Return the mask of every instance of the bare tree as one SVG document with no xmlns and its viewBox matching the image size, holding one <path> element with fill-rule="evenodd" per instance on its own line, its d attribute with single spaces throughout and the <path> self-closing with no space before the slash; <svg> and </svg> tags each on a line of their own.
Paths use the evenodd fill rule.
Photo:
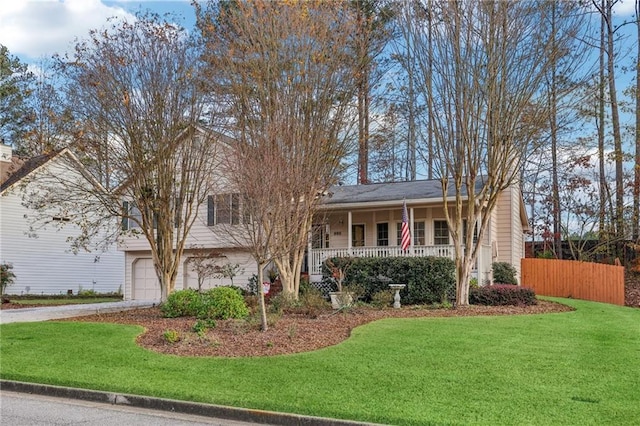
<svg viewBox="0 0 640 426">
<path fill-rule="evenodd" d="M 351 117 L 350 103 L 354 94 L 354 61 L 349 42 L 354 29 L 354 20 L 348 4 L 319 1 L 300 2 L 239 1 L 220 7 L 212 2 L 206 10 L 198 10 L 198 25 L 206 42 L 206 59 L 215 73 L 211 76 L 212 88 L 226 97 L 231 132 L 237 142 L 238 167 L 255 167 L 242 177 L 253 182 L 235 182 L 241 191 L 253 187 L 255 182 L 262 183 L 263 200 L 249 199 L 254 220 L 261 233 L 259 264 L 271 257 L 279 270 L 284 293 L 297 298 L 302 264 L 313 217 L 319 203 L 319 195 L 335 182 L 341 169 L 341 160 L 349 150 Z M 253 162 L 254 155 L 264 159 L 261 163 Z"/>
<path fill-rule="evenodd" d="M 37 64 L 38 70 L 33 79 L 33 89 L 30 98 L 30 114 L 28 122 L 24 127 L 24 133 L 20 141 L 20 152 L 33 156 L 54 151 L 68 146 L 72 143 L 75 124 L 73 115 L 66 105 L 60 90 L 61 83 L 60 77 L 56 72 L 53 61 L 43 59 Z"/>
<path fill-rule="evenodd" d="M 197 213 L 214 183 L 210 179 L 216 147 L 210 132 L 200 131 L 198 124 L 204 113 L 206 101 L 198 81 L 201 68 L 198 47 L 182 28 L 164 21 L 156 15 L 149 14 L 139 17 L 134 23 L 116 22 L 104 31 L 92 31 L 88 40 L 77 43 L 73 57 L 61 61 L 61 69 L 68 81 L 67 98 L 73 101 L 71 106 L 82 122 L 77 145 L 82 160 L 108 168 L 110 179 L 101 180 L 94 185 L 80 185 L 61 176 L 49 176 L 49 188 L 31 199 L 34 207 L 49 205 L 76 215 L 83 232 L 77 244 L 98 243 L 92 240 L 98 228 L 108 227 L 114 218 L 122 218 L 122 227 L 107 228 L 112 239 L 121 234 L 142 236 L 147 240 L 160 285 L 162 301 L 172 292 L 188 234 L 196 218 Z"/>
<path fill-rule="evenodd" d="M 548 32 L 541 24 L 549 9 L 544 1 L 515 2 L 493 1 L 459 1 L 455 2 L 434 2 L 432 12 L 436 18 L 430 45 L 424 24 L 418 22 L 411 25 L 415 32 L 410 41 L 417 44 L 413 54 L 424 70 L 432 63 L 431 85 L 421 85 L 424 98 L 433 98 L 435 115 L 433 124 L 435 148 L 440 170 L 445 214 L 455 249 L 457 277 L 457 304 L 467 306 L 470 273 L 481 246 L 473 243 L 473 232 L 464 232 L 465 222 L 470 230 L 477 226 L 477 241 L 482 241 L 499 196 L 505 189 L 518 182 L 523 154 L 529 142 L 547 121 L 546 107 L 541 103 L 537 103 L 535 97 L 539 91 L 551 59 L 558 59 L 559 52 L 566 51 L 566 37 L 557 36 L 551 44 Z"/>
<path fill-rule="evenodd" d="M 601 16 L 606 42 L 601 50 L 601 54 L 606 54 L 606 81 L 609 91 L 609 102 L 611 113 L 611 122 L 613 134 L 615 162 L 615 207 L 613 221 L 615 232 L 615 237 L 618 247 L 621 247 L 619 243 L 624 237 L 624 186 L 623 165 L 624 155 L 622 147 L 622 137 L 615 79 L 615 69 L 616 53 L 614 47 L 616 32 L 619 27 L 616 27 L 613 22 L 613 7 L 619 0 L 604 0 L 600 2 L 592 0 L 592 4 Z M 616 255 L 620 256 L 620 251 L 616 249 Z"/>
<path fill-rule="evenodd" d="M 192 257 L 190 257 L 188 262 L 192 270 L 196 273 L 197 277 L 198 291 L 201 292 L 205 281 L 208 278 L 221 276 L 220 266 L 215 262 L 219 259 L 224 257 L 218 251 L 207 249 L 196 249 L 192 251 Z"/>
</svg>

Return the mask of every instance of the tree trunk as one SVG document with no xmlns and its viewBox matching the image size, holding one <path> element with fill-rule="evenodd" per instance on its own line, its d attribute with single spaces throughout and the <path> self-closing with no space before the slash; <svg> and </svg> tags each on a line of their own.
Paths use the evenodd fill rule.
<svg viewBox="0 0 640 426">
<path fill-rule="evenodd" d="M 606 215 L 607 185 L 605 174 L 605 147 L 604 145 L 605 139 L 605 61 L 606 47 L 605 16 L 601 14 L 600 42 L 599 59 L 599 87 L 598 110 L 598 148 L 599 170 L 599 195 L 600 199 L 599 210 L 599 229 L 600 241 L 608 237 L 605 235 L 606 227 Z M 601 0 L 601 6 L 604 10 L 605 4 L 605 0 Z"/>
<path fill-rule="evenodd" d="M 611 116 L 613 129 L 615 168 L 616 193 L 615 200 L 615 229 L 616 247 L 620 247 L 620 243 L 624 237 L 624 202 L 623 161 L 622 140 L 615 82 L 615 62 L 614 39 L 614 30 L 612 20 L 612 14 L 613 0 L 606 0 L 607 44 L 608 62 L 607 60 L 609 93 L 611 110 Z M 616 248 L 616 256 L 620 257 L 620 250 Z"/>
<path fill-rule="evenodd" d="M 257 264 L 258 268 L 258 278 L 257 289 L 256 289 L 259 303 L 260 319 L 262 332 L 267 331 L 268 327 L 263 287 L 262 283 L 264 279 L 264 268 L 267 264 L 258 262 Z"/>
<path fill-rule="evenodd" d="M 551 153 L 552 157 L 552 192 L 553 227 L 554 249 L 556 258 L 563 259 L 562 250 L 562 236 L 560 194 L 558 174 L 558 161 L 557 157 L 558 143 L 557 108 L 557 66 L 556 61 L 552 58 L 550 66 L 551 75 L 550 80 L 549 106 L 550 122 Z M 552 48 L 555 48 L 555 14 L 557 5 L 553 2 L 552 6 L 551 37 Z"/>
<path fill-rule="evenodd" d="M 640 17 L 640 0 L 636 0 L 635 6 L 636 16 L 637 45 L 636 68 L 636 79 L 635 102 L 636 111 L 635 118 L 635 158 L 634 175 L 633 198 L 632 231 L 633 241 L 637 243 L 640 237 L 640 160 Z"/>
</svg>

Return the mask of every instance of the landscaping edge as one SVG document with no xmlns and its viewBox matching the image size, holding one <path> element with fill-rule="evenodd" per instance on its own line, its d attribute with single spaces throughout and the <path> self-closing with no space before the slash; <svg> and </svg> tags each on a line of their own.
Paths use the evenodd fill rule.
<svg viewBox="0 0 640 426">
<path fill-rule="evenodd" d="M 58 386 L 7 380 L 0 380 L 0 390 L 7 391 L 33 394 L 95 402 L 179 413 L 261 424 L 289 426 L 298 425 L 321 426 L 373 426 L 378 424 L 362 422 L 301 415 L 218 405 L 175 400 L 119 393 L 82 389 Z"/>
</svg>

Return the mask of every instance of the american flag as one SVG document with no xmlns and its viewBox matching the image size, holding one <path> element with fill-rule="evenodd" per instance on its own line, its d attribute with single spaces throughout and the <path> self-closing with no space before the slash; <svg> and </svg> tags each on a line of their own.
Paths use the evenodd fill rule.
<svg viewBox="0 0 640 426">
<path fill-rule="evenodd" d="M 411 241 L 409 222 L 408 217 L 406 203 L 406 199 L 403 203 L 402 219 L 401 232 L 401 250 L 407 250 L 410 245 Z"/>
</svg>

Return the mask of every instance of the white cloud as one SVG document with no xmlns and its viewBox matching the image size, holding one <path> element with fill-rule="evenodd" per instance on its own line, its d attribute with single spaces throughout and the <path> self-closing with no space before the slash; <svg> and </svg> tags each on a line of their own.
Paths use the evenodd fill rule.
<svg viewBox="0 0 640 426">
<path fill-rule="evenodd" d="M 614 4 L 613 10 L 616 16 L 631 16 L 635 14 L 635 0 L 621 0 Z"/>
<path fill-rule="evenodd" d="M 63 53 L 70 50 L 76 37 L 82 39 L 87 37 L 89 30 L 102 28 L 110 17 L 117 17 L 132 20 L 136 18 L 120 7 L 104 5 L 100 0 L 14 0 L 9 2 L 5 1 L 0 8 L 0 44 L 6 45 L 11 54 L 22 57 L 37 58 L 44 56 L 50 56 L 55 53 Z"/>
</svg>

